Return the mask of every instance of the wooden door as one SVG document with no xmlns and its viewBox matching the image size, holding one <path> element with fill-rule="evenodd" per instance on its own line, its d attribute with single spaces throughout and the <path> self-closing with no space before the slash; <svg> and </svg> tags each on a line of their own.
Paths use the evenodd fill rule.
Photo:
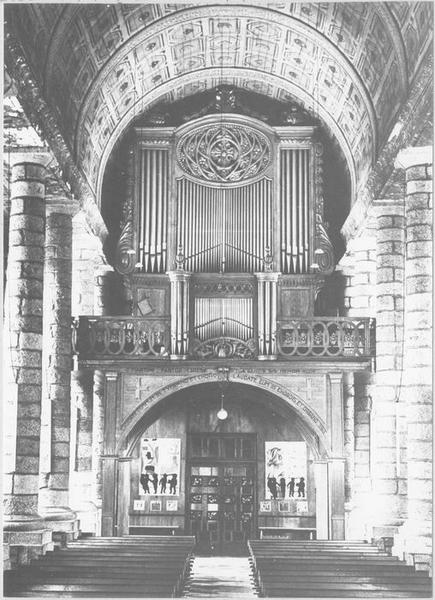
<svg viewBox="0 0 435 600">
<path fill-rule="evenodd" d="M 217 455 L 214 459 L 191 458 L 189 465 L 187 487 L 189 491 L 188 508 L 188 517 L 190 533 L 196 537 L 198 547 L 197 550 L 208 553 L 238 554 L 246 551 L 246 541 L 255 536 L 256 466 L 255 461 L 244 461 L 240 449 L 245 447 L 245 454 L 255 451 L 255 439 L 245 444 L 246 436 L 242 436 L 238 439 L 234 436 L 227 435 L 220 438 L 213 436 L 212 442 L 205 444 L 209 451 L 211 446 Z M 225 454 L 230 455 L 233 460 L 225 458 Z"/>
</svg>

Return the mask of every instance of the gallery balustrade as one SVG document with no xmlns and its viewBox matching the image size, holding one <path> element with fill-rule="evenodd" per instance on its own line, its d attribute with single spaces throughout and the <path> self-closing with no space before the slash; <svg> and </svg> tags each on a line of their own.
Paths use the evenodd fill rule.
<svg viewBox="0 0 435 600">
<path fill-rule="evenodd" d="M 130 359 L 170 359 L 171 342 L 170 317 L 112 317 L 82 316 L 73 321 L 73 348 L 76 355 L 83 360 Z M 292 360 L 324 358 L 330 359 L 369 359 L 375 356 L 375 321 L 369 318 L 323 317 L 315 317 L 305 319 L 277 320 L 276 336 L 276 360 Z M 248 340 L 244 340 L 229 336 L 219 336 L 203 340 L 193 338 L 189 344 L 189 354 L 185 357 L 195 360 L 224 359 L 239 359 L 254 360 L 258 358 L 258 342 L 255 336 Z"/>
</svg>

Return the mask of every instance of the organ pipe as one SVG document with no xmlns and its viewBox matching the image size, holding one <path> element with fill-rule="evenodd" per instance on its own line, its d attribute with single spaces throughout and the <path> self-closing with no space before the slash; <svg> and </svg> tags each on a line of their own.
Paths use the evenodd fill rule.
<svg viewBox="0 0 435 600">
<path fill-rule="evenodd" d="M 167 224 L 169 193 L 169 166 L 168 151 L 159 149 L 143 149 L 140 154 L 139 161 L 139 191 L 140 197 L 139 208 L 139 258 L 144 271 L 148 273 L 162 273 L 166 271 L 167 265 Z"/>
<path fill-rule="evenodd" d="M 266 179 L 247 186 L 229 189 L 209 187 L 181 178 L 177 183 L 177 246 L 181 244 L 186 258 L 186 269 L 193 272 L 246 272 L 263 269 L 263 247 L 270 245 L 272 236 L 272 191 L 271 181 Z"/>
<path fill-rule="evenodd" d="M 281 270 L 287 274 L 295 274 L 307 272 L 309 268 L 309 245 L 310 241 L 309 218 L 309 149 L 286 149 L 281 151 L 280 162 L 280 190 L 281 194 L 280 205 L 281 218 L 284 220 L 281 224 Z"/>
<path fill-rule="evenodd" d="M 253 302 L 251 298 L 216 297 L 212 298 L 196 297 L 194 301 L 194 334 L 196 338 L 202 341 L 213 338 L 223 336 L 231 337 L 246 341 L 253 337 Z"/>
<path fill-rule="evenodd" d="M 279 273 L 256 273 L 258 289 L 257 301 L 258 321 L 258 342 L 259 360 L 272 360 L 276 359 L 276 331 L 277 299 L 277 286 Z"/>
</svg>

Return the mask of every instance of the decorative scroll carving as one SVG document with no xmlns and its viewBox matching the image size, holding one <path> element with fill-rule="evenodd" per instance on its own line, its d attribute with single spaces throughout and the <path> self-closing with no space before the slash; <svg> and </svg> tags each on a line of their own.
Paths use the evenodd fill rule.
<svg viewBox="0 0 435 600">
<path fill-rule="evenodd" d="M 133 208 L 134 204 L 133 194 L 134 192 L 133 169 L 133 156 L 130 152 L 129 157 L 127 186 L 125 199 L 122 210 L 121 234 L 117 245 L 115 267 L 118 272 L 122 274 L 128 274 L 134 271 L 137 260 L 137 256 L 134 241 L 134 228 L 133 224 L 134 214 Z"/>
<path fill-rule="evenodd" d="M 323 163 L 322 157 L 323 153 L 323 147 L 321 143 L 314 144 L 314 190 L 315 204 L 314 263 L 318 272 L 328 274 L 332 272 L 334 268 L 334 252 L 332 244 L 329 238 L 323 218 L 324 207 L 324 203 L 322 185 Z"/>
<path fill-rule="evenodd" d="M 253 179 L 261 175 L 269 165 L 271 161 L 271 147 L 268 138 L 260 132 L 252 128 L 231 123 L 221 123 L 212 126 L 204 125 L 193 131 L 186 133 L 179 141 L 177 145 L 177 158 L 179 166 L 187 175 L 207 182 L 226 183 L 231 183 Z"/>
<path fill-rule="evenodd" d="M 195 339 L 192 345 L 191 354 L 193 358 L 204 360 L 211 359 L 222 358 L 227 359 L 231 358 L 252 359 L 256 357 L 256 342 L 252 339 L 245 341 L 239 339 L 227 337 L 220 337 L 207 340 L 203 342 Z"/>
</svg>

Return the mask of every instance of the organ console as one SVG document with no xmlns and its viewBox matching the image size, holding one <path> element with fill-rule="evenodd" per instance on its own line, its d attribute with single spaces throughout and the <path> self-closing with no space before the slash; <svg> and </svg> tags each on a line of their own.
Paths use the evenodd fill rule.
<svg viewBox="0 0 435 600">
<path fill-rule="evenodd" d="M 276 320 L 283 317 L 305 317 L 313 314 L 315 296 L 334 265 L 332 248 L 323 219 L 322 174 L 322 147 L 316 139 L 316 128 L 312 126 L 271 127 L 257 120 L 232 113 L 206 116 L 176 128 L 135 128 L 132 142 L 129 178 L 117 251 L 117 267 L 132 287 L 151 292 L 157 277 L 168 298 L 163 302 L 171 307 L 172 354 L 176 357 L 188 355 L 190 342 L 201 343 L 222 337 L 245 343 L 255 341 L 259 358 L 273 358 L 276 354 Z M 226 293 L 202 293 L 205 284 L 212 287 L 218 281 Z M 237 288 L 236 282 L 242 277 L 246 285 Z M 180 251 L 183 261 L 176 260 Z"/>
</svg>

